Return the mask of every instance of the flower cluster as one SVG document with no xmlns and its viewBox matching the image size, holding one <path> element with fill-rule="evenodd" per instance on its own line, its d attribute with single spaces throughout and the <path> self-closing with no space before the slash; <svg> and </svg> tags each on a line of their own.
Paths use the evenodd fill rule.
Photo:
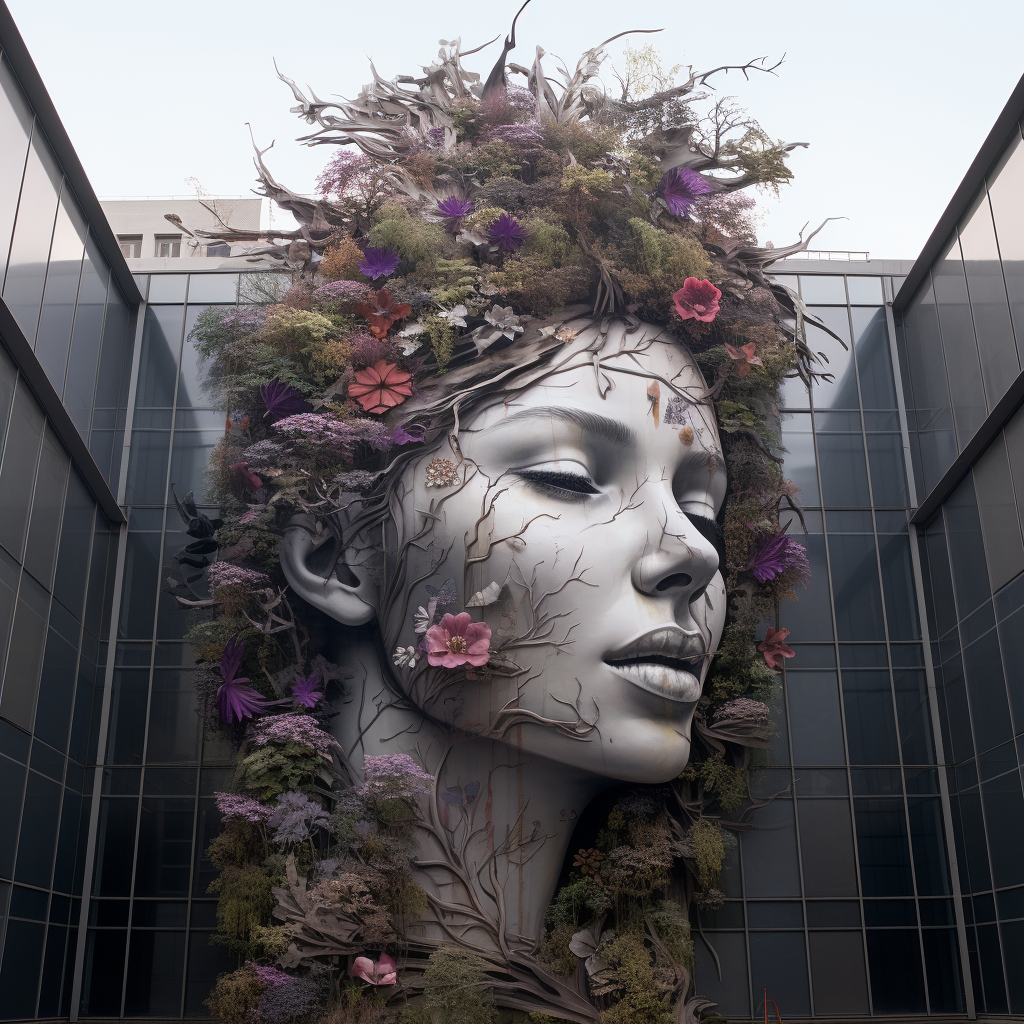
<svg viewBox="0 0 1024 1024">
<path fill-rule="evenodd" d="M 250 737 L 254 746 L 261 747 L 270 744 L 297 744 L 311 748 L 321 754 L 328 754 L 333 744 L 332 738 L 320 728 L 313 717 L 300 713 L 288 713 L 279 715 L 267 716 L 255 721 L 250 727 Z"/>
<path fill-rule="evenodd" d="M 224 820 L 236 819 L 255 824 L 266 823 L 270 818 L 272 810 L 251 797 L 233 793 L 217 792 L 215 796 L 216 807 Z"/>
<path fill-rule="evenodd" d="M 229 562 L 215 562 L 207 569 L 207 578 L 212 587 L 216 588 L 234 586 L 247 588 L 251 590 L 262 590 L 271 586 L 270 578 L 264 573 L 246 568 Z"/>
</svg>

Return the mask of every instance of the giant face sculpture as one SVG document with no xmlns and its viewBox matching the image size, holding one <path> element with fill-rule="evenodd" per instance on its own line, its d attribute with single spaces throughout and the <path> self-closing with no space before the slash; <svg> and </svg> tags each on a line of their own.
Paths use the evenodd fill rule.
<svg viewBox="0 0 1024 1024">
<path fill-rule="evenodd" d="M 533 379 L 496 387 L 460 424 L 447 445 L 406 461 L 392 489 L 390 517 L 383 526 L 349 538 L 343 557 L 358 585 L 316 577 L 306 566 L 312 542 L 304 530 L 291 531 L 282 548 L 282 563 L 293 587 L 340 622 L 352 625 L 376 619 L 386 652 L 397 653 L 388 669 L 393 687 L 432 721 L 603 777 L 650 784 L 675 778 L 688 761 L 690 724 L 710 657 L 721 636 L 726 608 L 714 525 L 727 485 L 711 406 L 700 399 L 706 387 L 689 353 L 656 326 L 602 331 L 593 323 L 578 332 Z"/>
</svg>

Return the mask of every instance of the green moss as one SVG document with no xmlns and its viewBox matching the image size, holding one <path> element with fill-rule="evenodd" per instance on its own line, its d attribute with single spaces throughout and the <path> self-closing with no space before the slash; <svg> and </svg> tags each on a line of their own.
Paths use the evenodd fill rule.
<svg viewBox="0 0 1024 1024">
<path fill-rule="evenodd" d="M 211 941 L 224 946 L 235 955 L 249 957 L 254 955 L 252 942 L 256 929 L 269 924 L 276 901 L 272 890 L 274 883 L 260 866 L 250 865 L 243 867 L 229 867 L 211 884 L 208 891 L 218 895 L 217 912 L 217 931 Z"/>
<path fill-rule="evenodd" d="M 424 220 L 421 216 L 412 214 L 402 204 L 390 203 L 381 208 L 375 216 L 373 225 L 367 237 L 368 245 L 394 250 L 399 254 L 403 262 L 420 271 L 433 270 L 439 258 L 449 255 L 450 239 L 441 226 Z"/>
<path fill-rule="evenodd" d="M 691 825 L 686 834 L 686 842 L 697 867 L 697 878 L 703 890 L 709 890 L 717 886 L 725 858 L 725 843 L 722 829 L 718 823 L 706 818 L 700 818 Z"/>
<path fill-rule="evenodd" d="M 690 930 L 690 925 L 683 908 L 672 899 L 664 899 L 650 913 L 649 917 L 658 937 L 676 962 L 685 966 L 692 972 L 694 965 L 694 947 Z"/>
<path fill-rule="evenodd" d="M 219 975 L 212 992 L 204 1004 L 210 1008 L 212 1014 L 225 1024 L 250 1024 L 253 1012 L 261 997 L 265 987 L 250 967 L 246 966 L 233 972 Z"/>
<path fill-rule="evenodd" d="M 448 319 L 434 314 L 426 319 L 424 326 L 439 370 L 443 370 L 450 360 L 454 348 L 455 338 L 454 327 Z"/>
<path fill-rule="evenodd" d="M 497 1009 L 486 983 L 487 962 L 466 949 L 452 946 L 444 946 L 432 953 L 423 976 L 424 1008 L 430 1024 L 492 1024 L 497 1018 Z"/>
<path fill-rule="evenodd" d="M 672 1024 L 674 1017 L 673 1010 L 661 994 L 655 981 L 651 956 L 640 933 L 628 932 L 617 936 L 600 950 L 600 955 L 608 961 L 612 973 L 622 988 L 621 994 L 616 1004 L 601 1014 L 602 1024 Z"/>
</svg>

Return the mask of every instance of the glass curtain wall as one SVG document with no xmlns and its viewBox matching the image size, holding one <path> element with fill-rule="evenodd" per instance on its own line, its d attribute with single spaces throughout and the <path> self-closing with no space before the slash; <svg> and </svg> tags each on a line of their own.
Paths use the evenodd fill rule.
<svg viewBox="0 0 1024 1024">
<path fill-rule="evenodd" d="M 773 716 L 777 735 L 754 779 L 754 795 L 765 801 L 729 853 L 721 887 L 728 900 L 720 911 L 701 914 L 696 969 L 698 988 L 726 1016 L 761 1017 L 766 993 L 785 1017 L 963 1013 L 965 1008 L 930 711 L 907 525 L 908 486 L 883 289 L 893 287 L 889 278 L 850 275 L 779 276 L 848 347 L 814 328 L 808 329 L 811 348 L 826 353 L 831 381 L 818 381 L 810 391 L 798 380 L 787 381 L 781 413 L 786 475 L 799 487 L 807 534 L 795 518 L 789 530 L 807 546 L 813 576 L 811 588 L 782 606 L 778 625 L 789 629 L 795 657 L 785 663 L 782 692 Z"/>
<path fill-rule="evenodd" d="M 26 99 L 5 56 L 0 61 L 0 217 L 0 293 L 112 489 L 117 492 L 134 335 L 130 307 L 113 278 L 111 269 L 93 238 L 73 191 Z"/>
<path fill-rule="evenodd" d="M 0 1019 L 67 1016 L 69 1009 L 85 860 L 95 755 L 117 547 L 117 530 L 108 525 L 18 370 L 0 346 L 0 824 Z"/>
<path fill-rule="evenodd" d="M 921 499 L 932 490 L 1021 372 L 1024 355 L 1024 147 L 1019 124 L 944 248 L 944 254 L 931 266 L 928 276 L 902 314 L 901 332 L 912 448 Z"/>
<path fill-rule="evenodd" d="M 225 430 L 225 414 L 204 390 L 202 367 L 188 336 L 200 312 L 212 305 L 234 305 L 238 302 L 239 274 L 155 275 L 139 282 L 148 299 L 143 330 L 126 499 L 129 524 L 107 746 L 81 1012 L 88 1017 L 209 1017 L 205 1003 L 217 974 L 235 966 L 225 950 L 208 942 L 215 926 L 216 899 L 207 890 L 216 873 L 203 854 L 220 827 L 213 794 L 230 788 L 232 750 L 216 730 L 208 730 L 196 714 L 192 656 L 184 634 L 201 620 L 201 613 L 182 611 L 162 588 L 163 568 L 174 553 L 190 542 L 174 504 L 192 490 L 198 505 L 214 518 L 217 512 L 207 497 L 205 471 L 212 449 Z M 242 273 L 243 297 L 275 286 L 276 276 Z"/>
<path fill-rule="evenodd" d="M 1024 412 L 1017 412 L 919 536 L 940 713 L 951 761 L 947 771 L 973 982 L 978 1012 L 1024 1014 L 1024 847 L 1024 794 L 1021 782 L 1024 746 L 1024 545 L 1019 509 L 1024 505 Z"/>
</svg>

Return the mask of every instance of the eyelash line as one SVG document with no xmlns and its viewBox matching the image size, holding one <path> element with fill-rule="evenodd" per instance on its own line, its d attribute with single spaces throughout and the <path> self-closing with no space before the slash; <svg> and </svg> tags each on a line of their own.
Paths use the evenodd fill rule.
<svg viewBox="0 0 1024 1024">
<path fill-rule="evenodd" d="M 565 472 L 536 470 L 521 470 L 516 474 L 528 483 L 554 496 L 571 501 L 581 501 L 590 496 L 600 493 L 584 476 Z M 565 486 L 571 483 L 578 486 Z M 580 489 L 580 484 L 587 489 Z"/>
</svg>

